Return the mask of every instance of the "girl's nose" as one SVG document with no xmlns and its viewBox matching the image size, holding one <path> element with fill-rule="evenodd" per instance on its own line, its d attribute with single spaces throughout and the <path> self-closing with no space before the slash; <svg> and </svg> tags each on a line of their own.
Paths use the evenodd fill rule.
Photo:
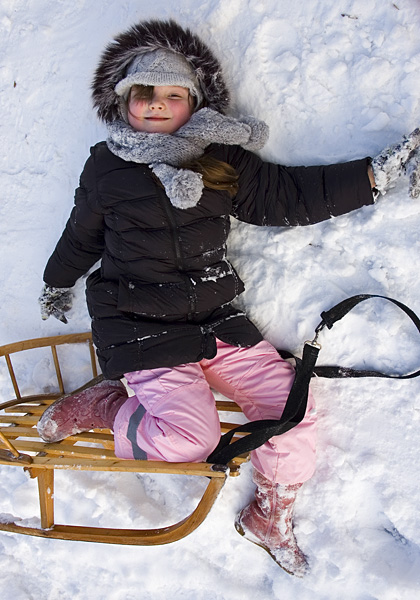
<svg viewBox="0 0 420 600">
<path fill-rule="evenodd" d="M 164 106 L 163 100 L 158 97 L 154 96 L 150 101 L 149 106 L 152 109 L 156 109 L 161 110 L 165 107 Z"/>
</svg>

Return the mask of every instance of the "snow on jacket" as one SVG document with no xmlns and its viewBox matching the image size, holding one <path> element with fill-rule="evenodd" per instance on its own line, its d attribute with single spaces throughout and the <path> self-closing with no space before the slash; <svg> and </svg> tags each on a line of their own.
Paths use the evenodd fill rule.
<svg viewBox="0 0 420 600">
<path fill-rule="evenodd" d="M 237 311 L 230 303 L 244 290 L 244 285 L 226 258 L 226 242 L 230 226 L 230 216 L 255 225 L 280 226 L 308 225 L 345 213 L 373 202 L 367 171 L 367 159 L 336 165 L 313 167 L 284 167 L 265 162 L 255 155 L 237 146 L 212 145 L 206 150 L 214 157 L 233 165 L 239 177 L 239 192 L 232 200 L 227 192 L 206 188 L 197 206 L 185 210 L 174 208 L 164 190 L 147 165 L 124 161 L 111 153 L 103 141 L 93 148 L 80 179 L 71 216 L 44 273 L 44 282 L 57 287 L 70 287 L 101 258 L 101 266 L 87 279 L 87 302 L 92 321 L 92 330 L 101 368 L 106 377 L 115 379 L 130 371 L 172 366 L 214 357 L 216 350 L 215 337 L 233 345 L 252 346 L 262 339 L 261 334 L 242 312 Z"/>
</svg>

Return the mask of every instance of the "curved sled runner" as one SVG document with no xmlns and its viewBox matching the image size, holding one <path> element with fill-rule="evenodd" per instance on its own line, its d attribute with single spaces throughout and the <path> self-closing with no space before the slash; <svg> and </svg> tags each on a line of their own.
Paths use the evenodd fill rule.
<svg viewBox="0 0 420 600">
<path fill-rule="evenodd" d="M 38 483 L 40 515 L 40 528 L 26 526 L 21 519 L 2 516 L 0 520 L 0 530 L 48 538 L 132 545 L 153 545 L 164 544 L 179 540 L 195 530 L 207 516 L 228 476 L 238 474 L 240 465 L 247 456 L 237 457 L 227 466 L 204 463 L 171 463 L 152 461 L 118 459 L 114 453 L 114 442 L 112 432 L 108 430 L 96 430 L 71 436 L 58 443 L 46 443 L 39 437 L 36 427 L 39 418 L 49 405 L 66 392 L 64 383 L 65 359 L 59 354 L 71 345 L 81 345 L 87 347 L 86 359 L 90 364 L 89 369 L 94 379 L 98 377 L 95 353 L 90 333 L 82 333 L 27 340 L 0 347 L 0 357 L 4 357 L 15 398 L 0 403 L 0 465 L 23 467 Z M 157 529 L 144 530 L 134 529 L 119 529 L 56 524 L 54 520 L 54 473 L 56 469 L 65 470 L 112 471 L 143 473 L 161 473 L 200 476 L 208 478 L 208 485 L 196 508 L 188 517 L 173 525 Z M 35 395 L 22 395 L 11 356 L 37 349 L 43 349 L 52 361 L 59 391 L 53 393 L 41 391 Z M 218 411 L 240 412 L 240 408 L 232 401 L 217 402 Z M 221 431 L 228 431 L 238 425 L 221 422 Z M 27 375 L 24 367 L 18 371 Z"/>
</svg>

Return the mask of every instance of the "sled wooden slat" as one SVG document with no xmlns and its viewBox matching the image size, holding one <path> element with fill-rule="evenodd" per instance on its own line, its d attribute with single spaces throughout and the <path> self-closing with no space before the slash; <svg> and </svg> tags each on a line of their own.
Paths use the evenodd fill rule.
<svg viewBox="0 0 420 600">
<path fill-rule="evenodd" d="M 26 526 L 22 519 L 13 517 L 0 519 L 0 530 L 47 538 L 133 545 L 148 545 L 165 544 L 181 539 L 196 529 L 206 517 L 229 475 L 237 475 L 241 464 L 248 459 L 247 455 L 235 458 L 227 467 L 205 463 L 170 463 L 155 461 L 129 460 L 120 459 L 115 456 L 113 434 L 108 430 L 96 430 L 73 435 L 58 443 L 45 443 L 39 436 L 36 426 L 45 409 L 60 396 L 71 391 L 65 389 L 66 371 L 65 359 L 61 358 L 60 346 L 70 344 L 80 344 L 87 347 L 86 360 L 94 379 L 98 376 L 95 353 L 90 333 L 81 333 L 27 340 L 0 347 L 0 360 L 5 360 L 9 377 L 16 397 L 0 402 L 0 465 L 23 467 L 38 484 L 40 527 Z M 206 477 L 207 487 L 195 510 L 187 517 L 178 523 L 157 529 L 146 530 L 102 528 L 55 523 L 54 516 L 54 470 L 69 470 L 69 478 L 72 471 L 102 471 L 152 474 L 156 473 Z M 11 358 L 14 354 L 44 347 L 51 358 L 57 384 L 57 390 L 44 392 L 39 390 L 30 395 L 22 393 L 23 387 L 15 373 L 23 371 L 14 369 Z M 233 401 L 223 400 L 216 403 L 218 411 L 225 413 L 241 413 L 240 408 Z M 226 432 L 238 425 L 221 420 L 221 431 Z"/>
<path fill-rule="evenodd" d="M 5 354 L 6 363 L 8 368 L 10 378 L 17 398 L 21 398 L 20 391 L 18 386 L 17 381 L 9 354 Z"/>
<path fill-rule="evenodd" d="M 44 529 L 48 529 L 54 526 L 54 470 L 40 469 L 37 475 L 38 482 L 41 528 Z"/>
<path fill-rule="evenodd" d="M 59 360 L 58 359 L 57 350 L 55 345 L 52 345 L 51 347 L 55 368 L 57 379 L 59 385 L 59 389 L 61 394 L 64 394 L 64 385 L 60 368 Z"/>
<path fill-rule="evenodd" d="M 223 401 L 218 400 L 217 402 L 216 400 L 216 407 L 219 412 L 225 411 L 230 412 L 242 412 L 241 408 L 233 401 L 227 400 L 221 400 Z"/>
<path fill-rule="evenodd" d="M 20 398 L 19 401 L 21 403 L 30 403 L 34 401 L 42 401 L 42 404 L 49 405 L 62 395 L 58 393 L 54 394 L 47 393 L 49 394 L 36 395 L 28 396 L 24 398 Z M 14 399 L 7 402 L 3 402 L 1 405 L 2 409 L 5 410 L 8 408 L 17 404 L 17 399 Z"/>
<path fill-rule="evenodd" d="M 58 345 L 71 344 L 87 342 L 88 344 L 92 344 L 92 337 L 90 332 L 83 332 L 85 333 L 71 334 L 48 337 L 29 339 L 4 345 L 0 347 L 0 356 L 4 356 L 30 349 L 36 348 L 56 346 Z"/>
<path fill-rule="evenodd" d="M 27 415 L 34 415 L 38 416 L 42 415 L 46 407 L 46 405 L 35 404 L 31 404 L 27 404 L 17 405 L 14 407 L 9 407 L 4 409 L 6 413 L 12 413 L 14 414 L 19 413 Z"/>
<path fill-rule="evenodd" d="M 0 434 L 0 439 L 6 447 L 11 454 L 16 458 L 19 458 L 20 454 L 15 447 L 1 431 Z"/>
<path fill-rule="evenodd" d="M 26 415 L 17 416 L 19 415 L 1 415 L 1 423 L 8 423 L 12 425 L 16 424 L 25 425 L 36 425 L 39 419 L 40 418 L 36 416 Z"/>
<path fill-rule="evenodd" d="M 86 448 L 83 446 L 78 446 L 69 444 L 63 445 L 56 443 L 50 444 L 40 441 L 41 442 L 15 440 L 13 444 L 18 451 L 23 452 L 28 452 L 45 453 L 49 456 L 59 456 L 82 457 L 100 461 L 115 456 L 112 452 L 103 448 Z"/>
<path fill-rule="evenodd" d="M 66 469 L 94 471 L 115 471 L 128 472 L 151 473 L 178 474 L 196 476 L 202 476 L 214 478 L 225 478 L 223 471 L 214 470 L 213 464 L 205 463 L 169 463 L 157 461 L 147 461 L 112 458 L 105 458 L 94 461 L 80 457 L 53 457 L 41 457 L 34 458 L 31 468 L 56 469 Z"/>
<path fill-rule="evenodd" d="M 106 429 L 99 432 L 87 432 L 66 438 L 66 442 L 74 442 L 78 441 L 86 443 L 106 443 L 113 442 L 113 433 L 105 433 Z M 18 436 L 16 435 L 26 438 L 39 438 L 39 435 L 35 427 L 25 426 L 6 426 L 4 427 L 0 426 L 0 432 L 7 437 L 12 438 Z"/>
</svg>

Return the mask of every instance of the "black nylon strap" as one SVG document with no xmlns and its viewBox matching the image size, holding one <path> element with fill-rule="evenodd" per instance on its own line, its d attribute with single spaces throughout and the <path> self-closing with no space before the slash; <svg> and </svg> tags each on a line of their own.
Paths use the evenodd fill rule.
<svg viewBox="0 0 420 600">
<path fill-rule="evenodd" d="M 222 436 L 217 447 L 208 458 L 206 462 L 221 464 L 226 464 L 236 456 L 254 449 L 262 445 L 272 437 L 284 433 L 297 425 L 304 417 L 306 410 L 308 395 L 309 383 L 319 351 L 318 347 L 312 346 L 307 343 L 304 347 L 302 362 L 296 368 L 295 379 L 291 389 L 282 415 L 279 420 L 262 420 L 250 422 L 235 428 Z M 232 437 L 238 432 L 244 432 L 250 434 L 230 444 Z"/>
<path fill-rule="evenodd" d="M 338 366 L 326 366 L 319 366 L 314 368 L 314 375 L 323 378 L 358 378 L 367 377 L 374 378 L 405 379 L 409 379 L 417 377 L 420 375 L 420 370 L 404 375 L 394 374 L 386 374 L 378 371 L 370 370 L 361 370 Z"/>
<path fill-rule="evenodd" d="M 327 311 L 321 313 L 322 322 L 320 324 L 317 329 L 325 324 L 330 330 L 336 322 L 341 319 L 351 310 L 361 302 L 373 298 L 380 298 L 391 302 L 397 306 L 407 314 L 413 322 L 420 334 L 420 320 L 414 312 L 408 307 L 402 303 L 394 299 L 380 295 L 368 294 L 360 294 L 348 298 Z"/>
<path fill-rule="evenodd" d="M 278 351 L 283 358 L 294 358 L 296 363 L 296 376 L 280 420 L 266 420 L 254 421 L 237 427 L 222 436 L 217 447 L 208 458 L 206 462 L 221 464 L 226 464 L 236 456 L 254 449 L 260 446 L 273 436 L 282 434 L 296 426 L 303 418 L 306 411 L 309 383 L 312 376 L 332 378 L 361 377 L 376 377 L 400 379 L 410 379 L 420 375 L 420 370 L 404 375 L 387 374 L 371 370 L 360 370 L 336 366 L 328 366 L 314 367 L 320 350 L 315 341 L 324 327 L 331 329 L 336 322 L 341 319 L 351 310 L 360 303 L 370 298 L 380 298 L 391 302 L 400 308 L 412 321 L 420 334 L 420 320 L 412 310 L 402 303 L 391 298 L 379 295 L 360 294 L 346 299 L 329 310 L 321 313 L 322 322 L 316 327 L 316 337 L 313 343 L 305 343 L 302 359 L 295 357 L 287 351 Z M 230 444 L 235 433 L 239 432 L 250 433 L 244 437 Z"/>
<path fill-rule="evenodd" d="M 313 370 L 313 376 L 325 378 L 360 378 L 364 377 L 375 378 L 406 379 L 414 378 L 420 375 L 420 370 L 405 375 L 395 374 L 385 374 L 385 373 L 373 370 L 361 370 L 348 367 L 333 365 L 324 365 L 320 366 L 315 366 Z M 292 353 L 282 350 L 278 350 L 278 352 L 283 359 L 294 359 L 296 366 L 300 364 L 302 359 L 293 355 Z"/>
<path fill-rule="evenodd" d="M 322 320 L 316 329 L 317 335 L 325 326 L 330 330 L 336 322 L 340 320 L 351 310 L 356 306 L 367 299 L 378 298 L 386 300 L 392 303 L 401 309 L 411 320 L 420 334 L 420 320 L 416 314 L 408 307 L 402 303 L 394 299 L 379 295 L 360 294 L 346 299 L 329 310 L 321 313 Z M 350 378 L 371 377 L 397 379 L 409 379 L 414 378 L 420 375 L 420 369 L 414 372 L 405 375 L 393 374 L 388 374 L 373 370 L 361 370 L 344 367 L 334 366 L 319 366 L 314 369 L 314 375 L 327 378 Z"/>
</svg>

